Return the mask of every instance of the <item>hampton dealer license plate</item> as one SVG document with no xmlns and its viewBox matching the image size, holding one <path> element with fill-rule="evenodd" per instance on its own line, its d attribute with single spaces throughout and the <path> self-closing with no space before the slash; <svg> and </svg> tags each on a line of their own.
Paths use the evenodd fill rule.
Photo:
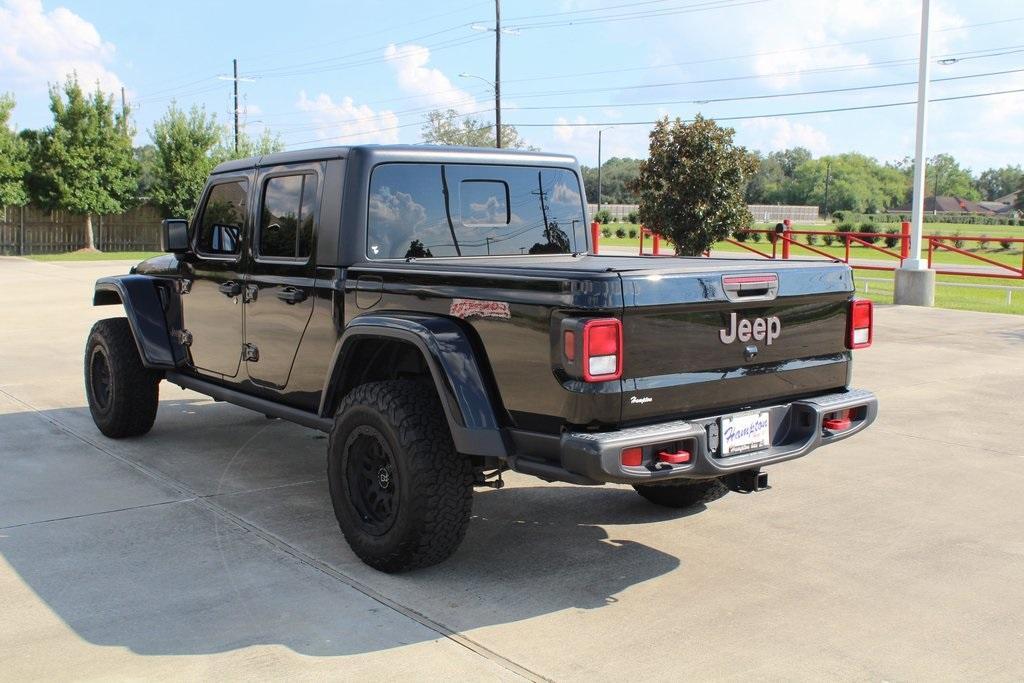
<svg viewBox="0 0 1024 683">
<path fill-rule="evenodd" d="M 721 433 L 722 445 L 721 452 L 723 456 L 728 456 L 769 447 L 771 442 L 769 411 L 759 411 L 721 418 Z"/>
</svg>

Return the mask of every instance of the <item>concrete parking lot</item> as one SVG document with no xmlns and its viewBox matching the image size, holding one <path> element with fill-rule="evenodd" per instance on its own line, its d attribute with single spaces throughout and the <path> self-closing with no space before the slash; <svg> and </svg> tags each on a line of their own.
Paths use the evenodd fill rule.
<svg viewBox="0 0 1024 683">
<path fill-rule="evenodd" d="M 127 270 L 127 263 L 44 263 L 0 257 L 0 679 L 191 678 L 502 679 L 856 679 L 860 680 L 1021 679 L 1024 673 L 1024 457 L 1017 404 L 1024 381 L 1024 317 L 900 307 L 878 309 L 875 346 L 857 355 L 855 384 L 878 392 L 882 412 L 874 428 L 856 438 L 770 470 L 772 489 L 752 495 L 731 494 L 698 510 L 655 509 L 626 487 L 571 487 L 510 475 L 505 490 L 478 492 L 467 540 L 453 558 L 435 568 L 395 577 L 377 573 L 356 560 L 335 526 L 324 476 L 325 441 L 321 434 L 164 385 L 157 424 L 147 437 L 114 442 L 101 436 L 88 417 L 81 377 L 81 351 L 91 322 L 119 311 L 89 307 L 95 277 Z"/>
</svg>

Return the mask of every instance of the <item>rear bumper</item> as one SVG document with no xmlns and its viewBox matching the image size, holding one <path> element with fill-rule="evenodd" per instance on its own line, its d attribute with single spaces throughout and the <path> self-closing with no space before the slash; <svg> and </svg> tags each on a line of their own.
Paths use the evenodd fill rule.
<svg viewBox="0 0 1024 683">
<path fill-rule="evenodd" d="M 772 428 L 772 446 L 766 449 L 725 457 L 720 456 L 718 440 L 719 415 L 695 420 L 676 421 L 600 433 L 569 432 L 562 435 L 560 443 L 561 469 L 553 463 L 544 464 L 550 476 L 560 469 L 571 475 L 566 480 L 593 483 L 606 482 L 632 484 L 679 478 L 704 479 L 752 469 L 801 457 L 822 446 L 847 438 L 867 428 L 877 416 L 877 399 L 870 391 L 849 390 L 761 408 L 770 412 Z M 690 452 L 690 461 L 684 464 L 661 463 L 630 467 L 621 465 L 621 453 L 624 448 L 642 447 L 648 456 L 645 461 L 650 462 L 650 452 L 667 444 L 673 444 Z M 835 432 L 823 428 L 822 421 L 832 413 L 853 409 L 853 422 L 847 430 Z M 526 464 L 519 470 L 530 471 L 530 466 Z M 531 472 L 543 477 L 543 472 Z"/>
</svg>

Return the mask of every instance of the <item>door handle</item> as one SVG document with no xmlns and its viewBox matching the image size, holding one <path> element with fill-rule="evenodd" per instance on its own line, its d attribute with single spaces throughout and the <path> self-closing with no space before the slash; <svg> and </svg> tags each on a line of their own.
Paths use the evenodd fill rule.
<svg viewBox="0 0 1024 683">
<path fill-rule="evenodd" d="M 242 287 L 240 283 L 233 281 L 226 281 L 218 286 L 218 291 L 226 296 L 230 298 L 234 298 L 240 295 L 242 291 Z"/>
<path fill-rule="evenodd" d="M 305 300 L 307 296 L 305 291 L 291 287 L 287 287 L 277 292 L 276 297 L 289 305 L 293 305 L 301 302 Z"/>
</svg>

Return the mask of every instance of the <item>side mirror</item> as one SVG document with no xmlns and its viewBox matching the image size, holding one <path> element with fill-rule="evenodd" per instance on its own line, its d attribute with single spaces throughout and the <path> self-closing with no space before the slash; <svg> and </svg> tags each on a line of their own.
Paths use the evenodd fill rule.
<svg viewBox="0 0 1024 683">
<path fill-rule="evenodd" d="M 184 253 L 189 250 L 188 223 L 185 219 L 164 219 L 161 224 L 160 241 L 162 251 L 172 253 Z"/>
</svg>

